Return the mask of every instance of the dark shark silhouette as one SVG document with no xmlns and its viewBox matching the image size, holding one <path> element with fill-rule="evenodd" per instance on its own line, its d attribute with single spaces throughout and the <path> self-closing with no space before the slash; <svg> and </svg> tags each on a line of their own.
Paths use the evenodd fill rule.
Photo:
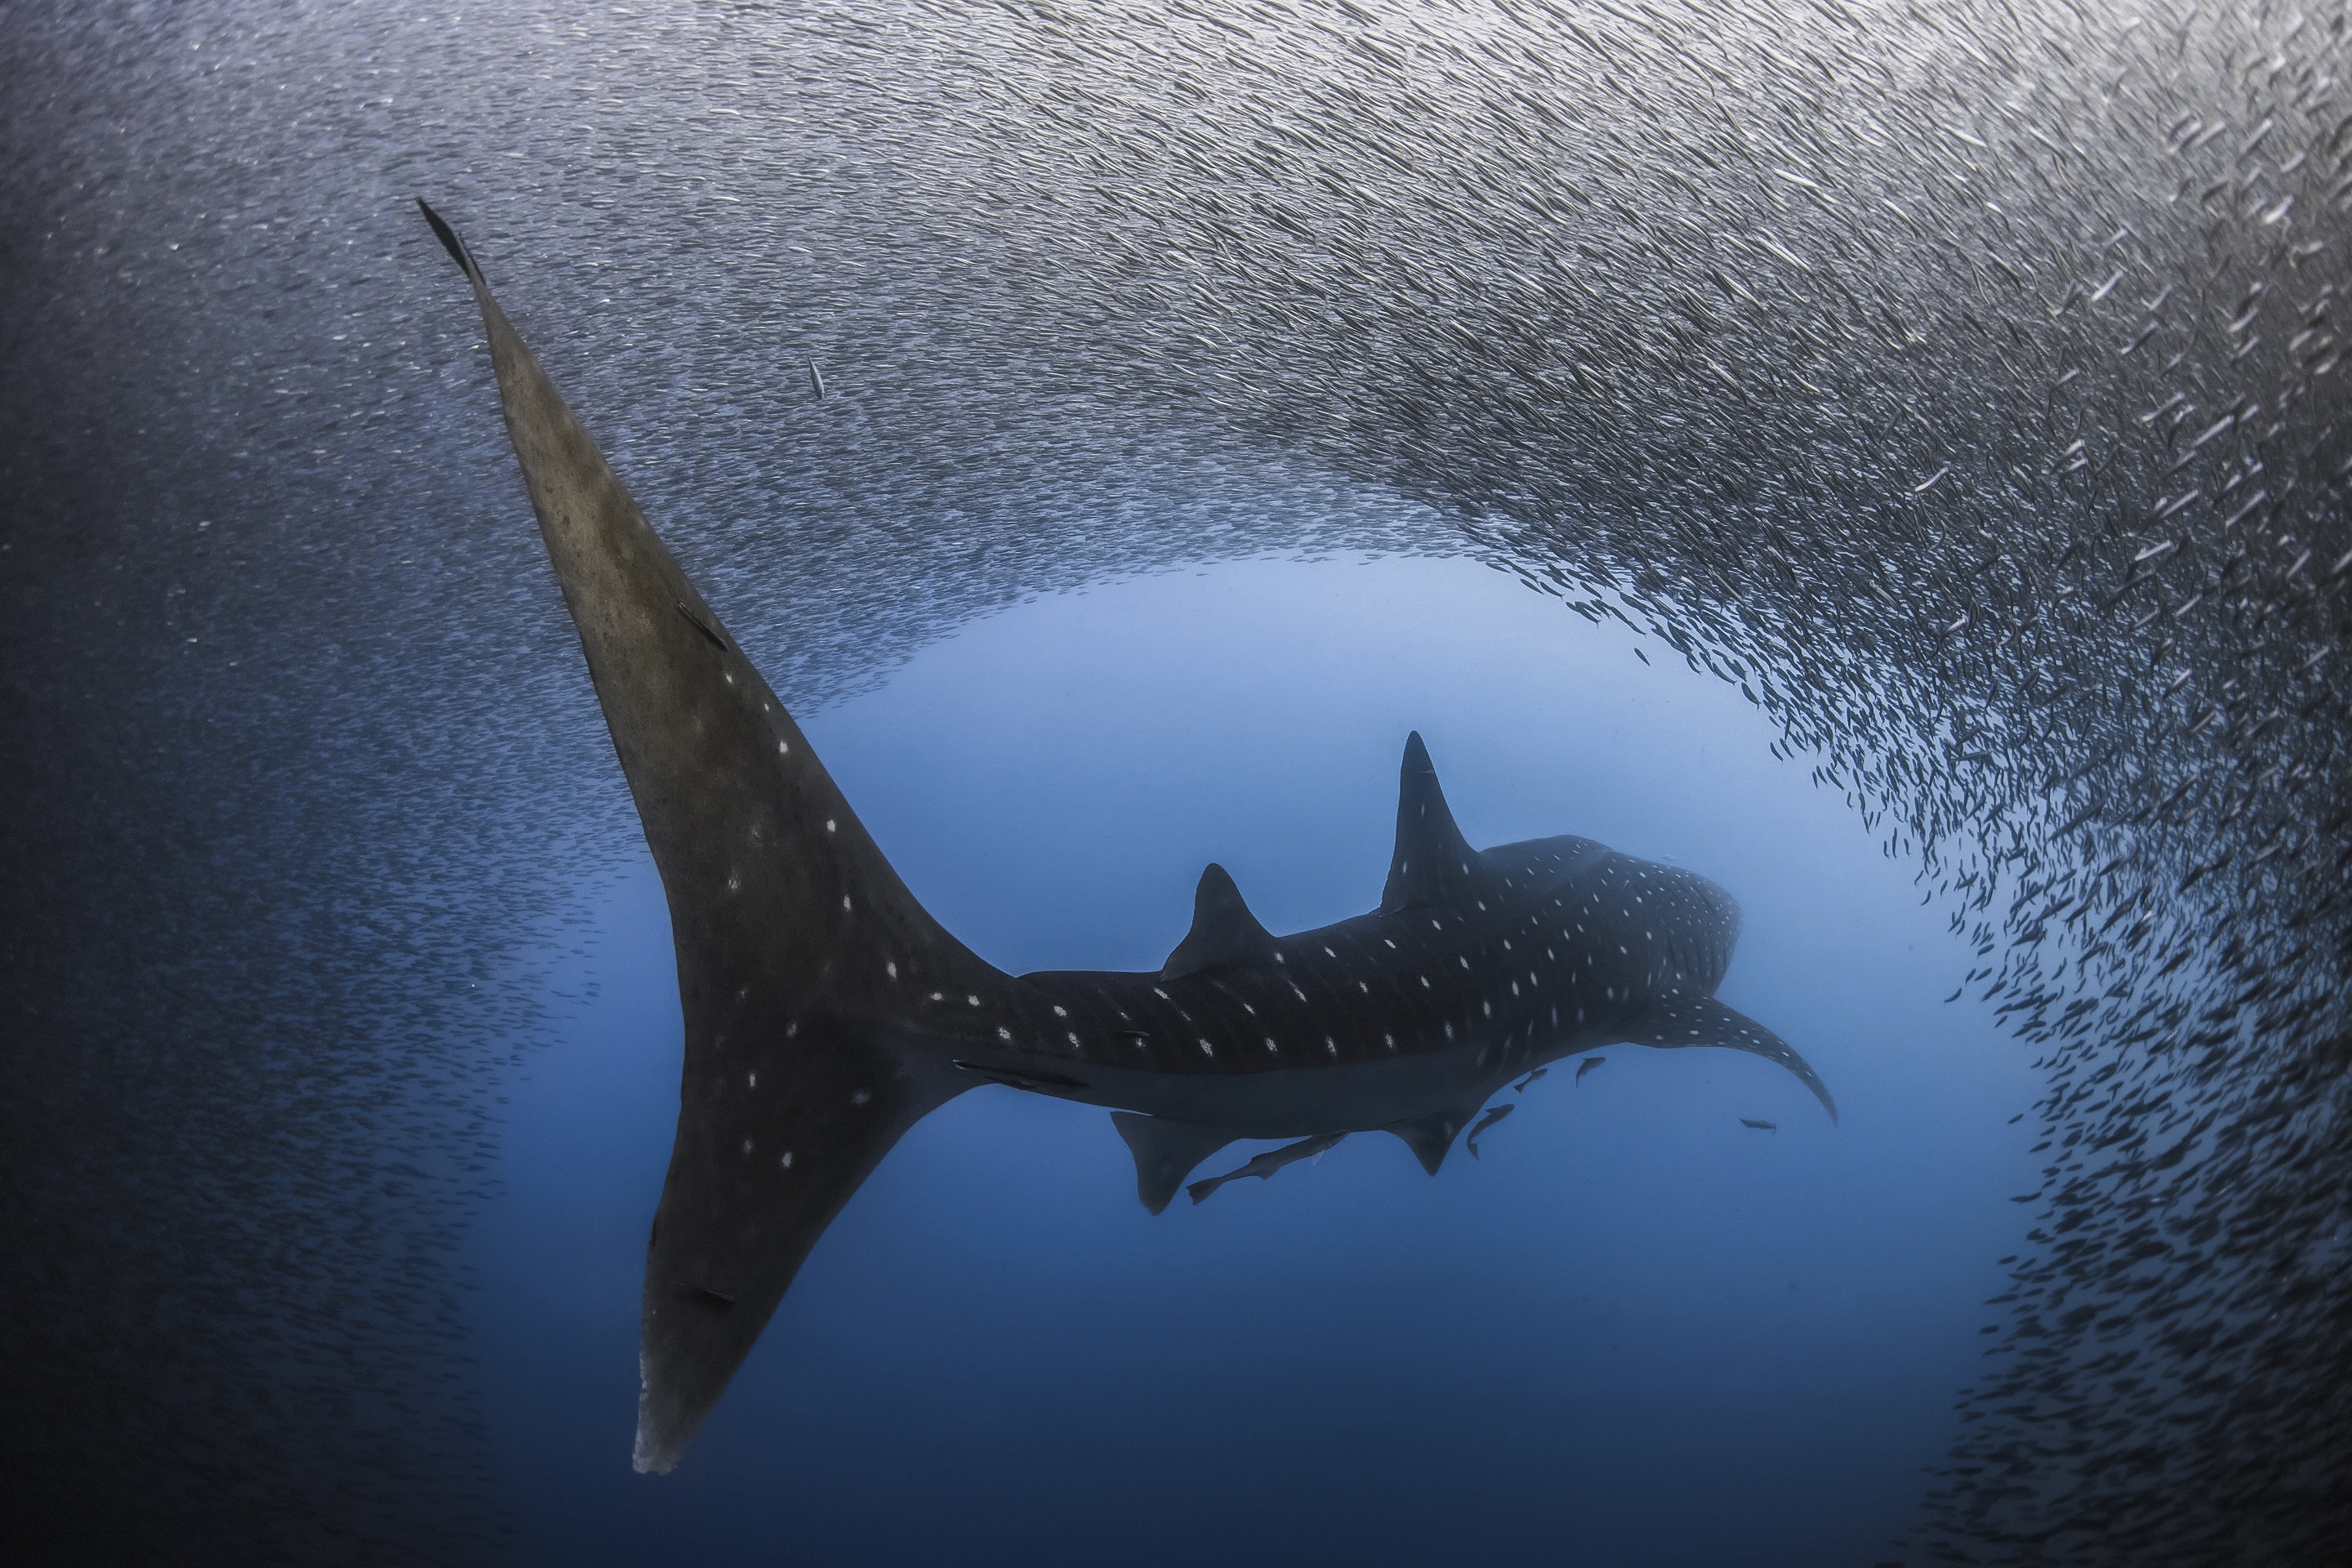
<svg viewBox="0 0 2352 1568">
<path fill-rule="evenodd" d="M 684 1018 L 685 1060 L 677 1137 L 648 1247 L 643 1300 L 637 1469 L 670 1470 L 762 1330 L 815 1240 L 896 1142 L 926 1113 L 985 1081 L 1108 1107 L 1134 1155 L 1141 1200 L 1160 1213 L 1202 1159 L 1237 1139 L 1301 1139 L 1234 1173 L 1264 1176 L 1358 1130 L 1393 1132 L 1433 1175 L 1457 1135 L 1502 1085 L 1559 1057 L 1612 1043 L 1739 1048 L 1780 1063 L 1836 1112 L 1820 1078 L 1777 1036 L 1713 999 L 1738 935 L 1737 906 L 1705 879 L 1568 836 L 1473 850 L 1456 828 L 1419 734 L 1404 745 L 1394 854 L 1379 909 L 1360 918 L 1281 938 L 1265 931 L 1220 866 L 1201 877 L 1192 930 L 1157 973 L 1001 973 L 962 946 L 908 894 L 784 709 L 664 547 L 501 310 L 457 234 L 420 200 L 426 220 L 471 281 L 487 329 L 502 407 L 528 491 L 668 900 Z"/>
</svg>

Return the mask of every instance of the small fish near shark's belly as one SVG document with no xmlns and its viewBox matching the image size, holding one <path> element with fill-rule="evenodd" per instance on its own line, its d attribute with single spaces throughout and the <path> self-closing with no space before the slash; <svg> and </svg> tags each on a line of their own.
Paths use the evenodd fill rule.
<svg viewBox="0 0 2352 1568">
<path fill-rule="evenodd" d="M 1515 1048 L 1492 1040 L 1373 1060 L 1234 1073 L 1177 1075 L 1089 1062 L 1054 1063 L 1012 1053 L 965 1055 L 955 1065 L 982 1079 L 1074 1101 L 1221 1130 L 1234 1139 L 1288 1139 L 1331 1132 L 1376 1131 L 1458 1107 L 1472 1112 L 1500 1086 L 1540 1065 L 1615 1040 L 1586 1030 L 1565 1037 L 1555 1034 Z"/>
</svg>

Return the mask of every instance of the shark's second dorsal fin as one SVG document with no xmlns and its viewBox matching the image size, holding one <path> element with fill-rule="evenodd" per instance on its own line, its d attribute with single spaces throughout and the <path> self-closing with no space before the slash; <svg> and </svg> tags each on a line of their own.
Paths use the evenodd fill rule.
<svg viewBox="0 0 2352 1568">
<path fill-rule="evenodd" d="M 1838 1113 L 1828 1088 L 1805 1060 L 1773 1032 L 1712 997 L 1670 993 L 1659 997 L 1633 1019 L 1621 1026 L 1618 1037 L 1628 1043 L 1660 1048 L 1712 1047 L 1747 1051 L 1780 1065 L 1806 1085 L 1835 1121 Z"/>
<path fill-rule="evenodd" d="M 1470 847 L 1454 822 L 1422 738 L 1416 731 L 1409 735 L 1402 762 L 1395 845 L 1381 906 L 1383 913 L 1464 900 L 1475 895 L 1490 878 L 1481 854 Z"/>
<path fill-rule="evenodd" d="M 1220 865 L 1207 865 L 1196 888 L 1194 921 L 1188 934 L 1171 953 L 1160 973 L 1162 980 L 1171 980 L 1209 970 L 1271 959 L 1276 950 L 1275 939 L 1249 910 L 1232 878 Z"/>
<path fill-rule="evenodd" d="M 1139 1195 L 1150 1213 L 1163 1213 L 1187 1175 L 1204 1159 L 1234 1140 L 1236 1134 L 1227 1130 L 1129 1111 L 1113 1111 L 1110 1119 L 1129 1146 L 1136 1163 Z"/>
</svg>

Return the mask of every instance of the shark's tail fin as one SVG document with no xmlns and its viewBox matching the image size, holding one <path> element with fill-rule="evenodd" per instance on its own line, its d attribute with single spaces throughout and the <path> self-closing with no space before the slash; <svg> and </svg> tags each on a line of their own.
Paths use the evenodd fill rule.
<svg viewBox="0 0 2352 1568">
<path fill-rule="evenodd" d="M 634 1460 L 637 1470 L 665 1473 L 673 1468 L 767 1323 L 811 1249 L 839 1211 L 907 1130 L 967 1085 L 942 1078 L 940 1063 L 886 1048 L 855 1023 L 821 1016 L 769 1029 L 767 1037 L 719 1043 L 687 1065 L 676 1143 L 648 1246 L 641 1318 L 641 1394 Z"/>
<path fill-rule="evenodd" d="M 457 233 L 420 200 L 425 218 L 470 280 L 487 328 L 503 411 L 529 494 L 669 901 L 685 1026 L 686 1059 L 679 1131 L 647 1264 L 639 1467 L 667 1470 L 719 1394 L 826 1223 L 907 1127 L 962 1087 L 890 1045 L 889 1026 L 921 994 L 1003 983 L 1002 977 L 939 927 L 896 876 L 785 710 L 682 572 L 502 311 Z"/>
<path fill-rule="evenodd" d="M 866 994 L 881 1002 L 918 982 L 908 968 L 950 952 L 959 971 L 978 963 L 927 916 L 884 858 L 782 706 L 679 568 L 498 304 L 471 255 L 453 228 L 420 202 L 436 234 L 467 274 L 483 314 L 505 417 L 530 500 L 673 910 L 685 984 L 739 985 L 769 969 L 782 950 L 793 973 L 810 977 L 809 955 L 871 949 L 875 961 L 856 973 L 827 964 L 827 990 L 837 998 Z M 887 970 L 902 948 L 907 961 Z"/>
</svg>

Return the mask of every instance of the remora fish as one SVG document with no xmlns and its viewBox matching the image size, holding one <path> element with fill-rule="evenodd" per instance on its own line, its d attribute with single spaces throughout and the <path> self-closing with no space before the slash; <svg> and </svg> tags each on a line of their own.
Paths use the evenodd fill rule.
<svg viewBox="0 0 2352 1568">
<path fill-rule="evenodd" d="M 685 1061 L 677 1137 L 649 1243 L 643 1300 L 637 1469 L 671 1470 L 833 1217 L 908 1127 L 968 1088 L 989 1081 L 1109 1108 L 1135 1157 L 1140 1197 L 1157 1214 L 1202 1159 L 1236 1139 L 1330 1139 L 1356 1130 L 1393 1132 L 1433 1175 L 1458 1132 L 1499 1086 L 1554 1058 L 1614 1043 L 1740 1048 L 1783 1065 L 1836 1112 L 1819 1077 L 1775 1035 L 1712 998 L 1737 940 L 1737 906 L 1706 879 L 1569 836 L 1473 850 L 1456 828 L 1419 734 L 1405 742 L 1392 866 L 1376 911 L 1280 939 L 1259 924 L 1224 869 L 1211 864 L 1199 881 L 1192 928 L 1158 973 L 1001 973 L 970 952 L 913 900 L 765 682 L 677 565 L 500 310 L 461 239 L 421 201 L 426 220 L 470 279 L 486 324 L 502 407 L 526 486 L 668 899 L 684 1019 Z"/>
<path fill-rule="evenodd" d="M 1349 1135 L 1342 1131 L 1318 1135 L 1277 1150 L 1260 1154 L 1242 1167 L 1224 1175 L 1190 1184 L 1186 1190 L 1196 1205 L 1223 1185 L 1247 1176 L 1268 1180 L 1276 1172 L 1290 1164 L 1322 1154 Z M 1113 1111 L 1114 1119 L 1130 1116 L 1129 1112 Z"/>
</svg>

